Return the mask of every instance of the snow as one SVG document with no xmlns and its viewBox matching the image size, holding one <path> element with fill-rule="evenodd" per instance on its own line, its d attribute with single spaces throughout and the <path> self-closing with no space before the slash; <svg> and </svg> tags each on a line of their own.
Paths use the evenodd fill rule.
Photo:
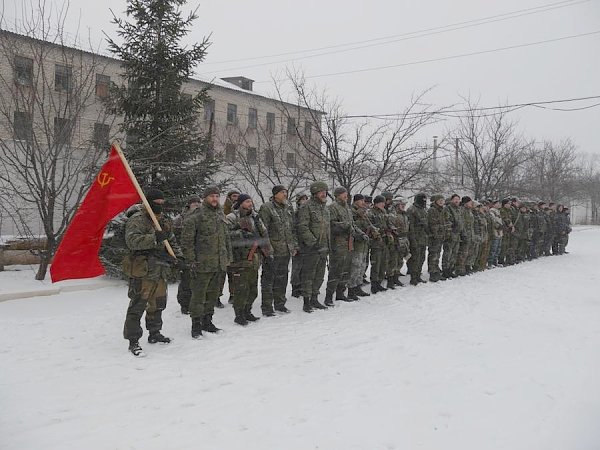
<svg viewBox="0 0 600 450">
<path fill-rule="evenodd" d="M 127 301 L 125 284 L 0 303 L 0 324 L 3 336 L 0 357 L 0 447 L 4 450 L 43 449 L 228 449 L 430 449 L 591 450 L 600 448 L 600 351 L 600 299 L 596 291 L 600 279 L 596 254 L 600 247 L 600 228 L 575 228 L 568 248 L 570 255 L 552 257 L 445 282 L 402 288 L 328 310 L 303 314 L 298 298 L 290 301 L 291 314 L 261 320 L 244 328 L 234 325 L 231 306 L 216 312 L 215 323 L 226 331 L 192 341 L 189 317 L 180 315 L 173 285 L 164 319 L 164 333 L 175 340 L 169 345 L 149 345 L 144 338 L 141 342 L 147 358 L 132 358 L 121 335 Z M 0 273 L 1 288 L 22 282 L 12 272 Z"/>
</svg>

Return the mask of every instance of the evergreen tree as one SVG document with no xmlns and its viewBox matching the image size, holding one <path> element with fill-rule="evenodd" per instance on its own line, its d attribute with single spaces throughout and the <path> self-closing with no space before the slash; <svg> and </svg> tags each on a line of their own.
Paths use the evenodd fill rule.
<svg viewBox="0 0 600 450">
<path fill-rule="evenodd" d="M 109 106 L 113 113 L 123 116 L 122 131 L 127 135 L 125 151 L 133 170 L 142 186 L 152 186 L 163 190 L 168 197 L 181 201 L 188 195 L 200 192 L 218 168 L 217 163 L 209 153 L 209 140 L 200 130 L 198 125 L 204 102 L 208 97 L 206 89 L 191 98 L 182 94 L 182 85 L 191 75 L 195 66 L 204 60 L 209 42 L 207 38 L 189 48 L 182 46 L 181 41 L 187 34 L 197 16 L 195 11 L 184 17 L 180 9 L 186 0 L 127 0 L 126 19 L 113 17 L 122 45 L 109 38 L 109 50 L 123 62 L 125 85 L 112 87 Z"/>
</svg>

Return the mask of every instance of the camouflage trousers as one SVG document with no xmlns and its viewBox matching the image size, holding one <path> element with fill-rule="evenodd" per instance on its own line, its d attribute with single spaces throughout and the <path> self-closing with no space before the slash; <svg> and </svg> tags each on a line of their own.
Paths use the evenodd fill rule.
<svg viewBox="0 0 600 450">
<path fill-rule="evenodd" d="M 475 238 L 472 242 L 471 246 L 470 246 L 466 262 L 466 265 L 471 268 L 473 268 L 474 267 L 480 252 L 481 246 L 482 245 L 481 238 Z"/>
<path fill-rule="evenodd" d="M 166 280 L 162 279 L 155 280 L 151 279 L 130 278 L 129 283 L 128 296 L 130 300 L 126 315 L 123 332 L 124 338 L 131 341 L 137 341 L 142 337 L 143 331 L 140 325 L 142 315 L 146 312 L 145 318 L 146 328 L 150 333 L 159 332 L 162 328 L 163 323 L 162 318 L 162 311 L 166 308 L 167 300 L 167 285 Z"/>
<path fill-rule="evenodd" d="M 428 256 L 427 258 L 428 270 L 430 274 L 436 273 L 440 273 L 440 268 L 439 264 L 440 260 L 440 255 L 442 250 L 443 244 L 443 240 L 434 240 L 432 239 L 429 244 L 428 249 Z"/>
<path fill-rule="evenodd" d="M 552 244 L 554 240 L 554 234 L 546 233 L 545 236 L 543 244 L 543 254 L 546 256 L 550 256 L 551 252 Z"/>
<path fill-rule="evenodd" d="M 301 275 L 302 263 L 303 259 L 301 254 L 297 254 L 292 257 L 292 265 L 290 281 L 293 289 L 301 289 Z"/>
<path fill-rule="evenodd" d="M 539 257 L 544 255 L 544 245 L 546 233 L 541 233 L 538 238 L 537 246 L 536 251 L 536 256 Z"/>
<path fill-rule="evenodd" d="M 464 274 L 466 270 L 467 260 L 470 250 L 473 245 L 471 239 L 461 239 L 459 246 L 456 265 L 456 272 L 460 274 Z"/>
<path fill-rule="evenodd" d="M 263 312 L 272 311 L 274 305 L 284 306 L 286 302 L 286 292 L 288 281 L 288 273 L 290 257 L 288 254 L 283 256 L 276 256 L 272 258 L 265 258 L 263 261 L 261 276 L 261 307 Z"/>
<path fill-rule="evenodd" d="M 182 270 L 180 276 L 180 282 L 178 287 L 177 298 L 178 302 L 182 308 L 189 309 L 190 302 L 191 298 L 191 286 L 190 288 L 191 275 L 189 270 Z"/>
<path fill-rule="evenodd" d="M 487 262 L 488 266 L 497 265 L 500 252 L 502 237 L 497 237 L 492 240 L 489 254 Z"/>
<path fill-rule="evenodd" d="M 509 232 L 504 235 L 501 243 L 500 256 L 500 260 L 502 260 L 503 264 L 514 264 L 514 260 L 515 256 L 514 251 L 514 246 L 513 242 L 516 238 Z"/>
<path fill-rule="evenodd" d="M 363 277 L 368 265 L 367 257 L 368 249 L 364 251 L 356 251 L 352 252 L 352 257 L 350 273 L 348 284 L 349 287 L 354 288 L 362 285 Z"/>
<path fill-rule="evenodd" d="M 251 267 L 239 267 L 231 268 L 230 266 L 231 280 L 231 284 L 233 291 L 233 308 L 236 314 L 243 312 L 245 308 L 250 308 L 258 295 L 258 269 Z"/>
<path fill-rule="evenodd" d="M 449 273 L 455 269 L 457 262 L 458 253 L 460 245 L 460 238 L 458 234 L 452 234 L 451 238 L 445 240 L 443 244 L 442 264 L 442 268 L 444 272 L 448 271 Z"/>
<path fill-rule="evenodd" d="M 530 244 L 530 243 L 529 239 L 525 238 L 519 238 L 518 241 L 517 253 L 516 258 L 517 261 L 524 261 L 528 259 L 528 252 Z"/>
<path fill-rule="evenodd" d="M 215 272 L 192 272 L 190 285 L 192 293 L 190 304 L 190 316 L 192 319 L 204 317 L 206 315 L 213 315 L 216 302 L 222 292 L 225 280 L 225 272 L 221 271 Z"/>
<path fill-rule="evenodd" d="M 307 297 L 318 296 L 320 287 L 323 284 L 328 255 L 327 252 L 308 251 L 308 252 L 302 254 L 302 268 L 301 275 L 303 296 Z"/>
<path fill-rule="evenodd" d="M 353 253 L 345 249 L 343 250 L 335 249 L 330 253 L 329 260 L 329 272 L 326 290 L 330 293 L 334 293 L 338 291 L 342 291 L 346 289 L 349 281 Z"/>
<path fill-rule="evenodd" d="M 479 270 L 483 270 L 487 268 L 487 263 L 489 256 L 491 247 L 491 243 L 489 239 L 487 239 L 481 244 L 478 256 L 475 263 L 475 269 Z"/>
<path fill-rule="evenodd" d="M 383 245 L 383 246 L 376 248 L 371 248 L 370 255 L 371 269 L 370 274 L 370 278 L 371 282 L 381 282 L 386 278 L 387 265 L 389 257 L 387 246 Z"/>
<path fill-rule="evenodd" d="M 426 244 L 422 244 L 411 242 L 410 247 L 411 257 L 407 263 L 408 267 L 408 271 L 411 276 L 420 276 L 422 272 L 423 265 L 425 261 L 425 257 L 427 248 Z"/>
</svg>

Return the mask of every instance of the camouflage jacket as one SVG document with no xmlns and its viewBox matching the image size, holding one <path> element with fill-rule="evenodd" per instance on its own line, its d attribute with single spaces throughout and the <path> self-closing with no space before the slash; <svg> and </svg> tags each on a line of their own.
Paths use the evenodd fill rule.
<svg viewBox="0 0 600 450">
<path fill-rule="evenodd" d="M 301 251 L 306 252 L 315 251 L 327 253 L 330 247 L 330 217 L 329 210 L 325 204 L 313 196 L 312 198 L 305 203 L 299 208 L 298 215 L 297 233 Z"/>
<path fill-rule="evenodd" d="M 370 220 L 368 216 L 368 211 L 366 207 L 360 208 L 353 204 L 352 209 L 351 208 L 355 228 L 359 229 L 367 236 L 371 239 L 374 239 L 374 236 L 377 236 L 378 230 L 373 225 Z M 357 239 L 354 244 L 354 249 L 355 251 L 364 253 L 368 250 L 369 246 L 368 242 L 365 240 Z"/>
<path fill-rule="evenodd" d="M 371 242 L 371 248 L 376 249 L 384 248 L 387 244 L 384 238 L 386 236 L 386 232 L 390 230 L 387 213 L 385 211 L 375 207 L 368 210 L 368 217 L 376 231 Z"/>
<path fill-rule="evenodd" d="M 431 238 L 436 241 L 444 241 L 446 237 L 447 233 L 448 226 L 445 215 L 444 208 L 437 205 L 438 204 L 433 203 L 431 207 L 427 211 L 427 216 L 428 226 Z"/>
<path fill-rule="evenodd" d="M 148 272 L 146 278 L 155 280 L 160 279 L 167 279 L 171 274 L 173 269 L 171 265 L 172 259 L 165 248 L 163 242 L 156 242 L 155 229 L 154 224 L 146 211 L 137 211 L 127 221 L 125 225 L 125 242 L 132 255 L 141 255 L 148 265 Z M 181 251 L 172 230 L 172 225 L 169 219 L 165 217 L 159 217 L 159 223 L 164 232 L 169 233 L 168 240 L 176 256 L 181 257 Z"/>
<path fill-rule="evenodd" d="M 500 211 L 494 207 L 489 210 L 489 214 L 492 220 L 492 229 L 494 234 L 493 238 L 501 238 L 503 235 L 503 228 L 504 228 L 502 219 L 500 215 Z"/>
<path fill-rule="evenodd" d="M 200 206 L 193 211 L 185 220 L 183 226 L 181 241 L 184 256 L 187 263 L 195 263 L 195 272 L 212 272 L 225 271 L 232 260 L 232 252 L 229 234 L 224 215 L 220 206 L 214 208 L 204 201 Z"/>
<path fill-rule="evenodd" d="M 332 251 L 353 251 L 355 239 L 360 241 L 364 241 L 368 240 L 367 235 L 354 225 L 353 214 L 349 205 L 345 202 L 336 200 L 328 206 L 330 215 L 331 245 Z"/>
<path fill-rule="evenodd" d="M 504 235 L 509 235 L 513 233 L 514 222 L 513 221 L 512 209 L 513 208 L 509 209 L 505 207 L 500 207 L 500 216 L 503 222 L 504 227 L 503 232 Z"/>
<path fill-rule="evenodd" d="M 464 227 L 464 222 L 462 212 L 460 206 L 455 206 L 452 204 L 448 204 L 444 209 L 445 220 L 448 228 L 446 237 L 449 241 L 453 236 L 457 237 L 463 233 Z"/>
<path fill-rule="evenodd" d="M 522 213 L 519 211 L 517 218 L 515 222 L 515 235 L 520 239 L 529 239 L 530 235 L 529 236 L 530 230 L 530 222 L 528 213 Z"/>
<path fill-rule="evenodd" d="M 413 204 L 408 210 L 407 213 L 409 220 L 409 238 L 411 245 L 427 245 L 428 241 L 428 233 L 429 235 L 428 224 L 427 211 L 425 208 L 419 207 Z"/>
<path fill-rule="evenodd" d="M 295 214 L 290 204 L 280 204 L 272 200 L 261 206 L 258 214 L 262 222 L 267 230 L 273 252 L 273 256 L 286 256 L 291 255 L 298 250 L 298 244 L 294 228 Z"/>
<path fill-rule="evenodd" d="M 481 212 L 477 210 L 472 210 L 473 220 L 473 236 L 475 242 L 483 243 L 487 242 L 488 237 L 487 234 L 487 220 L 485 219 L 485 215 Z"/>
<path fill-rule="evenodd" d="M 225 217 L 229 230 L 233 259 L 229 267 L 246 267 L 258 270 L 262 261 L 262 257 L 270 257 L 272 254 L 272 250 L 267 229 L 258 215 L 252 210 L 248 211 L 240 208 L 233 211 Z"/>
<path fill-rule="evenodd" d="M 473 242 L 474 236 L 474 216 L 471 209 L 467 208 L 463 206 L 461 209 L 461 213 L 463 220 L 464 227 L 461 236 L 461 241 L 466 242 Z"/>
</svg>

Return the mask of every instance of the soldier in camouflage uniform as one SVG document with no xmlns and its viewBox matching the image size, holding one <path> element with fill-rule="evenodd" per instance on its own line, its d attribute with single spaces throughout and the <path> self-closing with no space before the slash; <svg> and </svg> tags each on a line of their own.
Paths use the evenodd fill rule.
<svg viewBox="0 0 600 450">
<path fill-rule="evenodd" d="M 530 216 L 530 221 L 531 239 L 529 244 L 528 255 L 528 259 L 537 259 L 537 252 L 538 242 L 540 237 L 540 233 L 539 228 L 540 228 L 538 211 L 538 205 L 536 202 L 532 202 L 529 207 L 530 207 L 529 218 Z"/>
<path fill-rule="evenodd" d="M 499 210 L 501 206 L 498 200 L 492 201 L 489 210 L 492 224 L 491 235 L 490 233 L 491 241 L 490 252 L 487 263 L 489 268 L 497 266 L 500 252 L 501 243 L 503 236 L 503 222 Z"/>
<path fill-rule="evenodd" d="M 203 203 L 184 221 L 181 242 L 186 263 L 190 266 L 192 296 L 190 302 L 191 334 L 194 339 L 199 338 L 202 334 L 202 330 L 217 333 L 218 329 L 212 322 L 215 304 L 221 294 L 227 268 L 232 259 L 232 250 L 228 231 L 223 212 L 219 203 L 220 191 L 217 186 L 210 186 L 205 189 Z"/>
<path fill-rule="evenodd" d="M 531 235 L 530 224 L 530 218 L 527 207 L 524 203 L 520 203 L 519 208 L 519 212 L 515 224 L 515 237 L 518 242 L 517 247 L 516 259 L 515 262 L 518 263 L 528 260 L 528 249 Z"/>
<path fill-rule="evenodd" d="M 288 193 L 286 186 L 278 185 L 272 188 L 273 197 L 270 201 L 262 205 L 259 211 L 260 218 L 267 229 L 270 242 L 273 252 L 272 258 L 265 258 L 263 262 L 261 281 L 262 313 L 266 316 L 274 316 L 276 311 L 285 313 L 289 312 L 286 306 L 286 290 L 288 282 L 288 274 L 290 258 L 296 255 L 298 251 L 298 245 L 294 230 L 294 213 L 291 206 L 287 201 Z"/>
<path fill-rule="evenodd" d="M 180 272 L 180 282 L 178 287 L 177 298 L 182 314 L 189 315 L 189 306 L 191 297 L 190 278 L 190 270 L 186 267 Z M 181 232 L 183 228 L 183 221 L 190 215 L 192 211 L 199 207 L 202 201 L 200 197 L 194 194 L 187 199 L 186 205 L 180 215 L 173 222 L 174 232 L 177 240 L 180 242 L 181 238 Z"/>
<path fill-rule="evenodd" d="M 425 193 L 419 193 L 415 195 L 413 205 L 409 208 L 407 212 L 409 220 L 409 237 L 411 257 L 408 262 L 408 270 L 411 276 L 410 285 L 416 285 L 427 282 L 421 278 L 422 267 L 425 260 L 425 255 L 427 248 L 429 234 L 426 205 L 427 199 Z"/>
<path fill-rule="evenodd" d="M 348 192 L 344 187 L 339 187 L 334 190 L 334 202 L 329 207 L 331 238 L 331 245 L 329 263 L 329 272 L 326 291 L 325 305 L 329 306 L 333 306 L 333 295 L 336 300 L 347 301 L 353 301 L 359 299 L 353 295 L 349 298 L 344 294 L 347 287 L 352 263 L 352 257 L 354 250 L 354 239 L 363 241 L 367 241 L 368 237 L 359 229 L 354 226 L 352 212 L 348 204 Z"/>
<path fill-rule="evenodd" d="M 538 202 L 538 207 L 537 218 L 539 235 L 537 244 L 536 253 L 537 257 L 544 256 L 544 244 L 546 240 L 546 237 L 548 225 L 548 218 L 546 212 L 546 203 L 542 201 Z"/>
<path fill-rule="evenodd" d="M 445 278 L 453 278 L 457 276 L 455 271 L 460 243 L 460 238 L 464 229 L 464 225 L 462 213 L 460 205 L 461 199 L 457 194 L 453 194 L 450 198 L 448 203 L 444 209 L 445 221 L 447 225 L 446 235 L 443 246 L 442 265 L 443 274 Z"/>
<path fill-rule="evenodd" d="M 250 196 L 246 194 L 240 194 L 232 212 L 225 217 L 229 230 L 233 259 L 229 266 L 229 271 L 234 291 L 234 301 L 235 323 L 243 326 L 260 319 L 252 314 L 252 305 L 258 294 L 258 274 L 263 258 L 272 259 L 272 251 L 266 227 L 255 212 L 253 208 L 253 202 Z"/>
<path fill-rule="evenodd" d="M 512 207 L 509 199 L 503 199 L 501 204 L 500 215 L 504 224 L 503 231 L 503 237 L 501 247 L 499 262 L 504 265 L 510 265 L 514 264 L 514 255 L 513 251 L 514 245 L 512 242 L 515 238 L 514 236 L 515 230 L 513 219 Z"/>
<path fill-rule="evenodd" d="M 385 207 L 385 198 L 379 194 L 373 200 L 373 206 L 369 211 L 368 216 L 374 228 L 372 235 L 370 252 L 371 272 L 370 270 L 371 293 L 375 294 L 379 292 L 388 290 L 380 284 L 385 279 L 387 267 L 387 263 L 389 258 L 388 247 L 384 239 L 385 230 L 389 229 Z"/>
<path fill-rule="evenodd" d="M 461 200 L 461 210 L 460 208 L 463 224 L 463 230 L 460 238 L 460 242 L 457 259 L 456 270 L 457 275 L 464 276 L 468 274 L 467 265 L 468 257 L 473 248 L 474 228 L 474 218 L 472 213 L 473 203 L 472 199 L 468 196 L 463 196 Z"/>
<path fill-rule="evenodd" d="M 164 201 L 164 194 L 157 189 L 150 189 L 145 195 L 163 231 L 156 230 L 148 212 L 140 210 L 132 215 L 128 220 L 125 226 L 125 242 L 130 253 L 125 259 L 123 265 L 125 274 L 129 277 L 128 296 L 130 300 L 126 315 L 123 332 L 123 337 L 129 341 L 129 351 L 136 356 L 144 355 L 138 341 L 143 333 L 140 323 L 141 318 L 145 311 L 145 317 L 146 327 L 149 333 L 148 342 L 152 344 L 157 343 L 169 343 L 170 339 L 161 334 L 162 324 L 162 311 L 166 308 L 167 298 L 167 278 L 172 274 L 172 267 L 179 265 L 167 252 L 163 242 L 167 240 L 177 256 L 182 256 L 171 228 L 171 222 L 161 214 Z"/>
<path fill-rule="evenodd" d="M 557 206 L 554 202 L 549 204 L 550 209 L 550 213 L 549 213 L 551 228 L 550 247 L 552 251 L 552 255 L 557 254 L 558 252 L 558 241 L 557 218 Z"/>
<path fill-rule="evenodd" d="M 393 270 L 388 276 L 388 286 L 392 285 L 405 286 L 399 279 L 402 267 L 405 259 L 409 258 L 410 254 L 410 245 L 408 237 L 409 225 L 409 221 L 407 213 L 405 210 L 406 202 L 405 198 L 399 198 L 394 201 L 394 214 L 391 214 L 387 217 L 394 232 L 394 248 L 392 253 L 396 260 L 393 266 Z"/>
<path fill-rule="evenodd" d="M 292 288 L 292 296 L 298 298 L 302 295 L 301 275 L 302 263 L 302 257 L 298 251 L 292 258 L 291 282 Z M 308 200 L 308 196 L 305 194 L 299 194 L 296 199 L 296 208 L 293 214 L 293 234 L 297 241 L 298 212 L 301 206 Z"/>
<path fill-rule="evenodd" d="M 489 255 L 489 239 L 487 206 L 483 203 L 479 203 L 475 210 L 477 214 L 473 216 L 479 223 L 479 247 L 476 251 L 473 266 L 473 271 L 484 271 L 487 267 L 487 259 Z"/>
<path fill-rule="evenodd" d="M 477 201 L 473 201 L 473 209 L 472 207 L 471 212 L 473 219 L 473 239 L 472 244 L 467 257 L 466 268 L 467 274 L 473 273 L 476 269 L 475 268 L 475 263 L 479 254 L 481 247 L 483 239 L 483 231 L 481 227 L 482 222 L 479 210 L 480 203 Z"/>
<path fill-rule="evenodd" d="M 513 197 L 510 202 L 511 207 L 510 210 L 511 215 L 512 223 L 515 224 L 520 213 L 520 202 L 517 198 Z M 510 241 L 510 247 L 509 251 L 512 255 L 514 263 L 517 263 L 518 246 L 519 242 L 518 236 L 516 234 L 516 227 L 514 233 Z"/>
<path fill-rule="evenodd" d="M 323 282 L 330 246 L 330 217 L 329 210 L 326 206 L 328 186 L 325 182 L 316 181 L 312 183 L 310 187 L 311 198 L 299 208 L 297 229 L 300 252 L 303 259 L 301 276 L 304 301 L 303 311 L 311 313 L 313 308 L 322 309 L 328 309 L 318 301 L 319 290 Z"/>
<path fill-rule="evenodd" d="M 544 216 L 546 223 L 546 232 L 544 236 L 543 247 L 543 254 L 546 256 L 551 256 L 551 251 L 554 240 L 555 231 L 554 210 L 554 203 L 550 202 L 544 210 L 545 216 Z"/>
<path fill-rule="evenodd" d="M 434 194 L 430 200 L 431 204 L 427 212 L 427 217 L 429 233 L 428 261 L 428 269 L 430 276 L 428 281 L 435 282 L 442 280 L 446 280 L 446 277 L 442 275 L 439 264 L 441 251 L 447 234 L 448 225 L 446 219 L 444 209 L 445 200 L 443 195 L 439 194 Z"/>
<path fill-rule="evenodd" d="M 356 194 L 353 199 L 352 211 L 354 224 L 356 228 L 360 229 L 368 238 L 363 240 L 357 239 L 354 244 L 354 250 L 352 253 L 352 259 L 349 282 L 349 287 L 348 298 L 356 298 L 371 295 L 362 289 L 363 276 L 368 265 L 367 257 L 370 239 L 375 234 L 376 230 L 368 217 L 366 205 L 363 194 Z"/>
<path fill-rule="evenodd" d="M 555 218 L 556 238 L 556 254 L 564 254 L 566 245 L 568 241 L 568 235 L 571 231 L 569 215 L 566 213 L 562 204 L 558 204 Z"/>
</svg>

